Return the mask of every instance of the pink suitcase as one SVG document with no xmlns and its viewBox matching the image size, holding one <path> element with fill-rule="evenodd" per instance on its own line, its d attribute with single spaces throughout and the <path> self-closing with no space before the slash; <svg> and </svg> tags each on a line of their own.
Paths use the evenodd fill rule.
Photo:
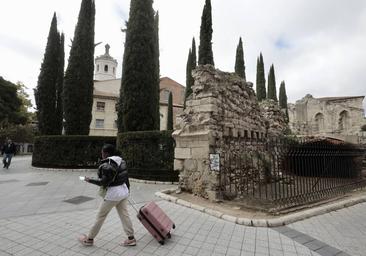
<svg viewBox="0 0 366 256">
<path fill-rule="evenodd" d="M 156 203 L 152 201 L 141 207 L 137 216 L 137 217 L 144 226 L 154 237 L 162 246 L 164 243 L 166 238 L 171 238 L 171 228 L 175 229 L 175 225 L 172 221 Z"/>
</svg>

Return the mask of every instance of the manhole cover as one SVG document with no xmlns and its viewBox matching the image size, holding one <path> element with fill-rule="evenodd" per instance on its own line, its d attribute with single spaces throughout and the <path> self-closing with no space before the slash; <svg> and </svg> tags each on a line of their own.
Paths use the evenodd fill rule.
<svg viewBox="0 0 366 256">
<path fill-rule="evenodd" d="M 41 186 L 46 185 L 50 182 L 33 182 L 35 183 L 30 183 L 25 186 Z"/>
<path fill-rule="evenodd" d="M 95 199 L 90 197 L 84 196 L 79 196 L 66 200 L 63 201 L 69 203 L 74 204 L 81 204 L 88 201 Z"/>
</svg>

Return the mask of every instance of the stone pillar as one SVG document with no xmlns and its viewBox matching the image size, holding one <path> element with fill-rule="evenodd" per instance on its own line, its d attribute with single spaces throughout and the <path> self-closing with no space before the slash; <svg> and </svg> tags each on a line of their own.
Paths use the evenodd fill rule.
<svg viewBox="0 0 366 256">
<path fill-rule="evenodd" d="M 173 137 L 176 142 L 174 166 L 175 170 L 180 172 L 179 179 L 179 186 L 183 191 L 187 191 L 213 201 L 219 200 L 218 185 L 219 180 L 218 177 L 218 172 L 210 170 L 209 158 L 209 154 L 214 152 L 215 138 L 211 131 L 183 132 L 182 130 L 178 130 L 173 133 Z"/>
</svg>

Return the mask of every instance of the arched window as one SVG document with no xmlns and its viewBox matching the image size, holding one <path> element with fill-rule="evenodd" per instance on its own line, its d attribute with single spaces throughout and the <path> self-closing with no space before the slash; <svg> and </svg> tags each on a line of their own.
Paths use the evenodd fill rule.
<svg viewBox="0 0 366 256">
<path fill-rule="evenodd" d="M 99 70 L 99 63 L 97 66 L 97 73 Z"/>
<path fill-rule="evenodd" d="M 115 67 L 113 67 L 113 74 L 115 74 Z"/>
<path fill-rule="evenodd" d="M 315 131 L 318 132 L 322 131 L 324 128 L 324 115 L 321 113 L 317 113 L 315 116 Z"/>
<path fill-rule="evenodd" d="M 108 72 L 108 65 L 105 65 L 104 67 L 104 71 L 107 72 Z"/>
<path fill-rule="evenodd" d="M 342 131 L 347 131 L 349 127 L 349 117 L 350 119 L 348 112 L 346 110 L 342 111 L 339 115 L 339 123 L 338 121 L 339 126 L 339 130 Z"/>
</svg>

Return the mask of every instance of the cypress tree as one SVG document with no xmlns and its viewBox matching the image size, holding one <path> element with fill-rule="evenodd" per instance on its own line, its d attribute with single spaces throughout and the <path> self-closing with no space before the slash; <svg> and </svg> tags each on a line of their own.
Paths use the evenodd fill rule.
<svg viewBox="0 0 366 256">
<path fill-rule="evenodd" d="M 156 54 L 154 58 L 155 60 L 155 65 L 156 73 L 155 75 L 157 80 L 156 81 L 156 92 L 152 95 L 156 98 L 152 99 L 152 102 L 156 102 L 159 104 L 155 104 L 156 109 L 155 112 L 157 116 L 155 118 L 156 120 L 160 120 L 160 104 L 159 106 L 160 96 L 160 63 L 159 58 L 160 60 L 159 40 L 159 12 L 157 11 L 154 18 L 154 22 L 155 40 L 155 54 Z M 157 125 L 156 130 L 160 130 L 160 121 L 159 121 Z"/>
<path fill-rule="evenodd" d="M 154 130 L 158 130 L 160 125 L 159 111 L 159 95 L 156 96 L 157 90 L 156 82 L 158 81 L 156 63 L 157 54 L 156 41 L 156 30 L 154 27 L 154 11 L 152 5 L 152 0 L 131 0 L 129 16 L 126 32 L 126 38 L 123 61 L 118 118 L 118 122 L 119 132 Z"/>
<path fill-rule="evenodd" d="M 289 115 L 288 117 L 287 100 L 287 96 L 286 92 L 285 83 L 283 80 L 280 85 L 279 94 L 279 104 L 281 109 L 285 109 L 285 113 L 288 121 Z"/>
<path fill-rule="evenodd" d="M 92 117 L 93 91 L 94 54 L 94 36 L 95 14 L 95 4 L 94 0 L 82 0 L 77 24 L 75 29 L 75 33 L 70 52 L 69 60 L 64 79 L 64 106 L 65 128 L 66 134 L 85 135 L 89 135 L 90 124 Z"/>
<path fill-rule="evenodd" d="M 201 19 L 200 34 L 199 56 L 198 63 L 201 65 L 210 64 L 214 66 L 214 62 L 212 48 L 212 23 L 211 4 L 211 0 L 206 0 L 205 3 Z"/>
<path fill-rule="evenodd" d="M 192 54 L 192 70 L 194 70 L 195 69 L 197 65 L 197 61 L 196 48 L 195 38 L 193 36 L 192 42 L 192 46 L 191 50 Z"/>
<path fill-rule="evenodd" d="M 35 97 L 37 108 L 38 127 L 41 135 L 50 135 L 61 134 L 57 132 L 56 117 L 55 115 L 57 103 L 56 104 L 57 97 L 57 93 L 56 93 L 59 76 L 60 62 L 59 60 L 60 56 L 60 35 L 57 30 L 57 22 L 56 13 L 54 13 L 51 24 L 48 37 L 47 44 L 41 69 L 38 79 L 37 87 L 35 91 Z"/>
<path fill-rule="evenodd" d="M 173 130 L 173 107 L 172 92 L 169 92 L 168 102 L 168 106 L 167 121 L 167 130 Z"/>
<path fill-rule="evenodd" d="M 191 87 L 193 82 L 192 71 L 192 52 L 190 48 L 187 60 L 186 69 L 186 83 L 185 94 L 184 107 L 185 110 L 186 106 L 186 100 L 191 93 L 192 93 L 192 89 Z"/>
<path fill-rule="evenodd" d="M 266 99 L 266 84 L 265 75 L 263 57 L 261 52 L 260 55 L 257 59 L 257 66 L 256 83 L 256 87 L 257 97 L 258 101 L 262 101 L 262 100 Z"/>
<path fill-rule="evenodd" d="M 56 102 L 55 123 L 56 134 L 62 134 L 63 124 L 63 90 L 64 68 L 64 61 L 65 57 L 64 48 L 64 34 L 62 33 L 60 37 L 59 53 L 58 64 L 58 76 L 56 86 Z"/>
<path fill-rule="evenodd" d="M 267 98 L 270 99 L 271 99 L 277 102 L 278 101 L 277 98 L 276 88 L 275 75 L 273 63 L 270 68 L 270 70 L 268 76 L 268 89 Z"/>
<path fill-rule="evenodd" d="M 186 68 L 186 87 L 185 92 L 184 109 L 186 106 L 186 100 L 188 97 L 192 92 L 192 87 L 194 83 L 194 79 L 192 76 L 192 71 L 196 68 L 197 64 L 196 57 L 196 49 L 195 40 L 193 36 L 192 43 L 192 47 L 189 51 Z"/>
<path fill-rule="evenodd" d="M 235 71 L 236 75 L 237 74 L 245 80 L 246 80 L 245 71 L 244 54 L 243 48 L 242 41 L 241 37 L 240 37 L 238 45 L 236 51 Z"/>
</svg>

